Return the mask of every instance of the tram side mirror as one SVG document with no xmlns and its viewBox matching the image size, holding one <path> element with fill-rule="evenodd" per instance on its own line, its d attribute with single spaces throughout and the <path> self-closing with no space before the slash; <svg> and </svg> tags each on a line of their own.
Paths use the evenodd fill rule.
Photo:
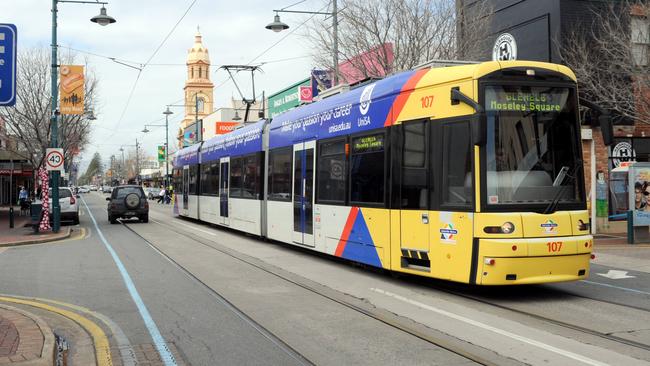
<svg viewBox="0 0 650 366">
<path fill-rule="evenodd" d="M 601 114 L 598 118 L 598 120 L 602 135 L 603 139 L 604 145 L 609 146 L 613 144 L 613 127 L 610 115 L 608 114 Z"/>
</svg>

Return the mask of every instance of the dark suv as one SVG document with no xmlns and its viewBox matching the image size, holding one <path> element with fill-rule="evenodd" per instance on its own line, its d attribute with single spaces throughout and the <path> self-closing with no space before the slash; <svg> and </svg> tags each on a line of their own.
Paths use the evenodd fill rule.
<svg viewBox="0 0 650 366">
<path fill-rule="evenodd" d="M 105 199 L 109 201 L 107 209 L 109 223 L 114 224 L 118 218 L 137 218 L 142 222 L 148 222 L 149 214 L 149 206 L 143 189 L 137 185 L 126 185 L 115 187 L 112 191 L 111 196 Z"/>
</svg>

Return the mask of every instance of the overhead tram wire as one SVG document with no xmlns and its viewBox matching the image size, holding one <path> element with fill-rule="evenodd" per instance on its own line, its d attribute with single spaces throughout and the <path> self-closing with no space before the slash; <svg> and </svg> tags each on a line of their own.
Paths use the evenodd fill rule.
<svg viewBox="0 0 650 366">
<path fill-rule="evenodd" d="M 309 21 L 314 18 L 317 14 L 311 14 L 307 19 L 297 26 L 292 30 L 287 33 L 281 38 L 263 51 L 246 64 L 248 66 L 252 64 L 256 60 L 262 56 L 273 48 L 278 44 L 291 35 L 304 25 Z M 215 87 L 217 89 L 228 83 L 228 82 L 232 80 L 232 76 L 229 76 L 229 78 Z M 328 8 L 332 1 L 328 1 L 326 5 L 317 11 L 320 12 Z M 297 3 L 289 6 L 295 5 L 301 2 Z"/>
<path fill-rule="evenodd" d="M 142 66 L 141 70 L 139 71 L 135 81 L 127 99 L 125 106 L 115 127 L 113 132 L 109 138 L 114 136 L 118 129 L 121 123 L 130 103 L 136 88 L 141 75 L 142 71 L 151 61 L 163 46 L 175 30 L 180 23 L 189 12 L 196 2 L 198 0 L 193 0 L 189 5 L 187 9 L 167 34 L 159 45 L 152 54 Z"/>
</svg>

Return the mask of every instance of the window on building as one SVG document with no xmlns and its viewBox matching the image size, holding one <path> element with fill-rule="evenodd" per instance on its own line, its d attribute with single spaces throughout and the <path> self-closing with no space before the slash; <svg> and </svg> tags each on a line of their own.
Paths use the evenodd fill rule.
<svg viewBox="0 0 650 366">
<path fill-rule="evenodd" d="M 202 67 L 199 67 L 199 78 L 202 78 Z"/>
<path fill-rule="evenodd" d="M 191 67 L 191 77 L 193 80 L 194 76 L 194 67 Z"/>
<path fill-rule="evenodd" d="M 457 122 L 448 124 L 442 126 L 442 160 L 442 204 L 457 207 L 467 207 L 471 205 L 473 196 L 471 179 L 472 165 L 469 122 Z"/>
<path fill-rule="evenodd" d="M 650 51 L 650 19 L 646 17 L 634 16 L 631 19 L 631 29 L 632 51 L 632 56 L 636 65 L 639 66 L 645 66 L 649 65 L 650 57 L 649 53 Z"/>
<path fill-rule="evenodd" d="M 261 188 L 262 184 L 261 179 L 262 164 L 261 153 L 255 153 L 242 157 L 242 173 L 243 177 L 242 188 L 242 198 L 261 199 Z"/>
<path fill-rule="evenodd" d="M 269 153 L 269 178 L 268 199 L 276 201 L 291 201 L 291 188 L 292 148 L 290 147 L 271 150 Z"/>
<path fill-rule="evenodd" d="M 351 145 L 350 170 L 350 203 L 359 205 L 368 204 L 374 206 L 384 204 L 385 180 L 385 160 L 384 143 L 385 137 L 384 132 L 351 138 Z"/>
<path fill-rule="evenodd" d="M 242 197 L 242 157 L 236 158 L 230 158 L 230 181 L 229 196 L 237 198 Z"/>
<path fill-rule="evenodd" d="M 346 139 L 338 139 L 334 141 L 323 141 L 318 144 L 317 191 L 317 199 L 318 203 L 333 204 L 345 204 L 347 182 L 346 145 Z"/>
</svg>

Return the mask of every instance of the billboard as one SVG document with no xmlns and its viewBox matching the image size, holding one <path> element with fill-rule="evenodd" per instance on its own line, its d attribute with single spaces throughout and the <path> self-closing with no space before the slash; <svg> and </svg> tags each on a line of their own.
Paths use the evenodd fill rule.
<svg viewBox="0 0 650 366">
<path fill-rule="evenodd" d="M 80 65 L 60 65 L 60 114 L 77 115 L 84 113 L 84 99 L 85 95 L 84 84 L 84 67 Z"/>
<path fill-rule="evenodd" d="M 216 135 L 221 135 L 229 133 L 235 130 L 236 126 L 237 126 L 241 123 L 233 121 L 232 121 L 219 121 L 215 122 L 215 127 Z"/>
<path fill-rule="evenodd" d="M 332 76 L 330 71 L 326 70 L 312 70 L 311 75 L 311 81 L 313 98 L 317 96 L 322 92 L 332 87 Z"/>
<path fill-rule="evenodd" d="M 310 87 L 311 85 L 311 79 L 307 78 L 284 89 L 268 97 L 268 105 L 269 117 L 272 118 L 284 112 L 300 105 L 299 89 L 301 86 Z"/>
</svg>

